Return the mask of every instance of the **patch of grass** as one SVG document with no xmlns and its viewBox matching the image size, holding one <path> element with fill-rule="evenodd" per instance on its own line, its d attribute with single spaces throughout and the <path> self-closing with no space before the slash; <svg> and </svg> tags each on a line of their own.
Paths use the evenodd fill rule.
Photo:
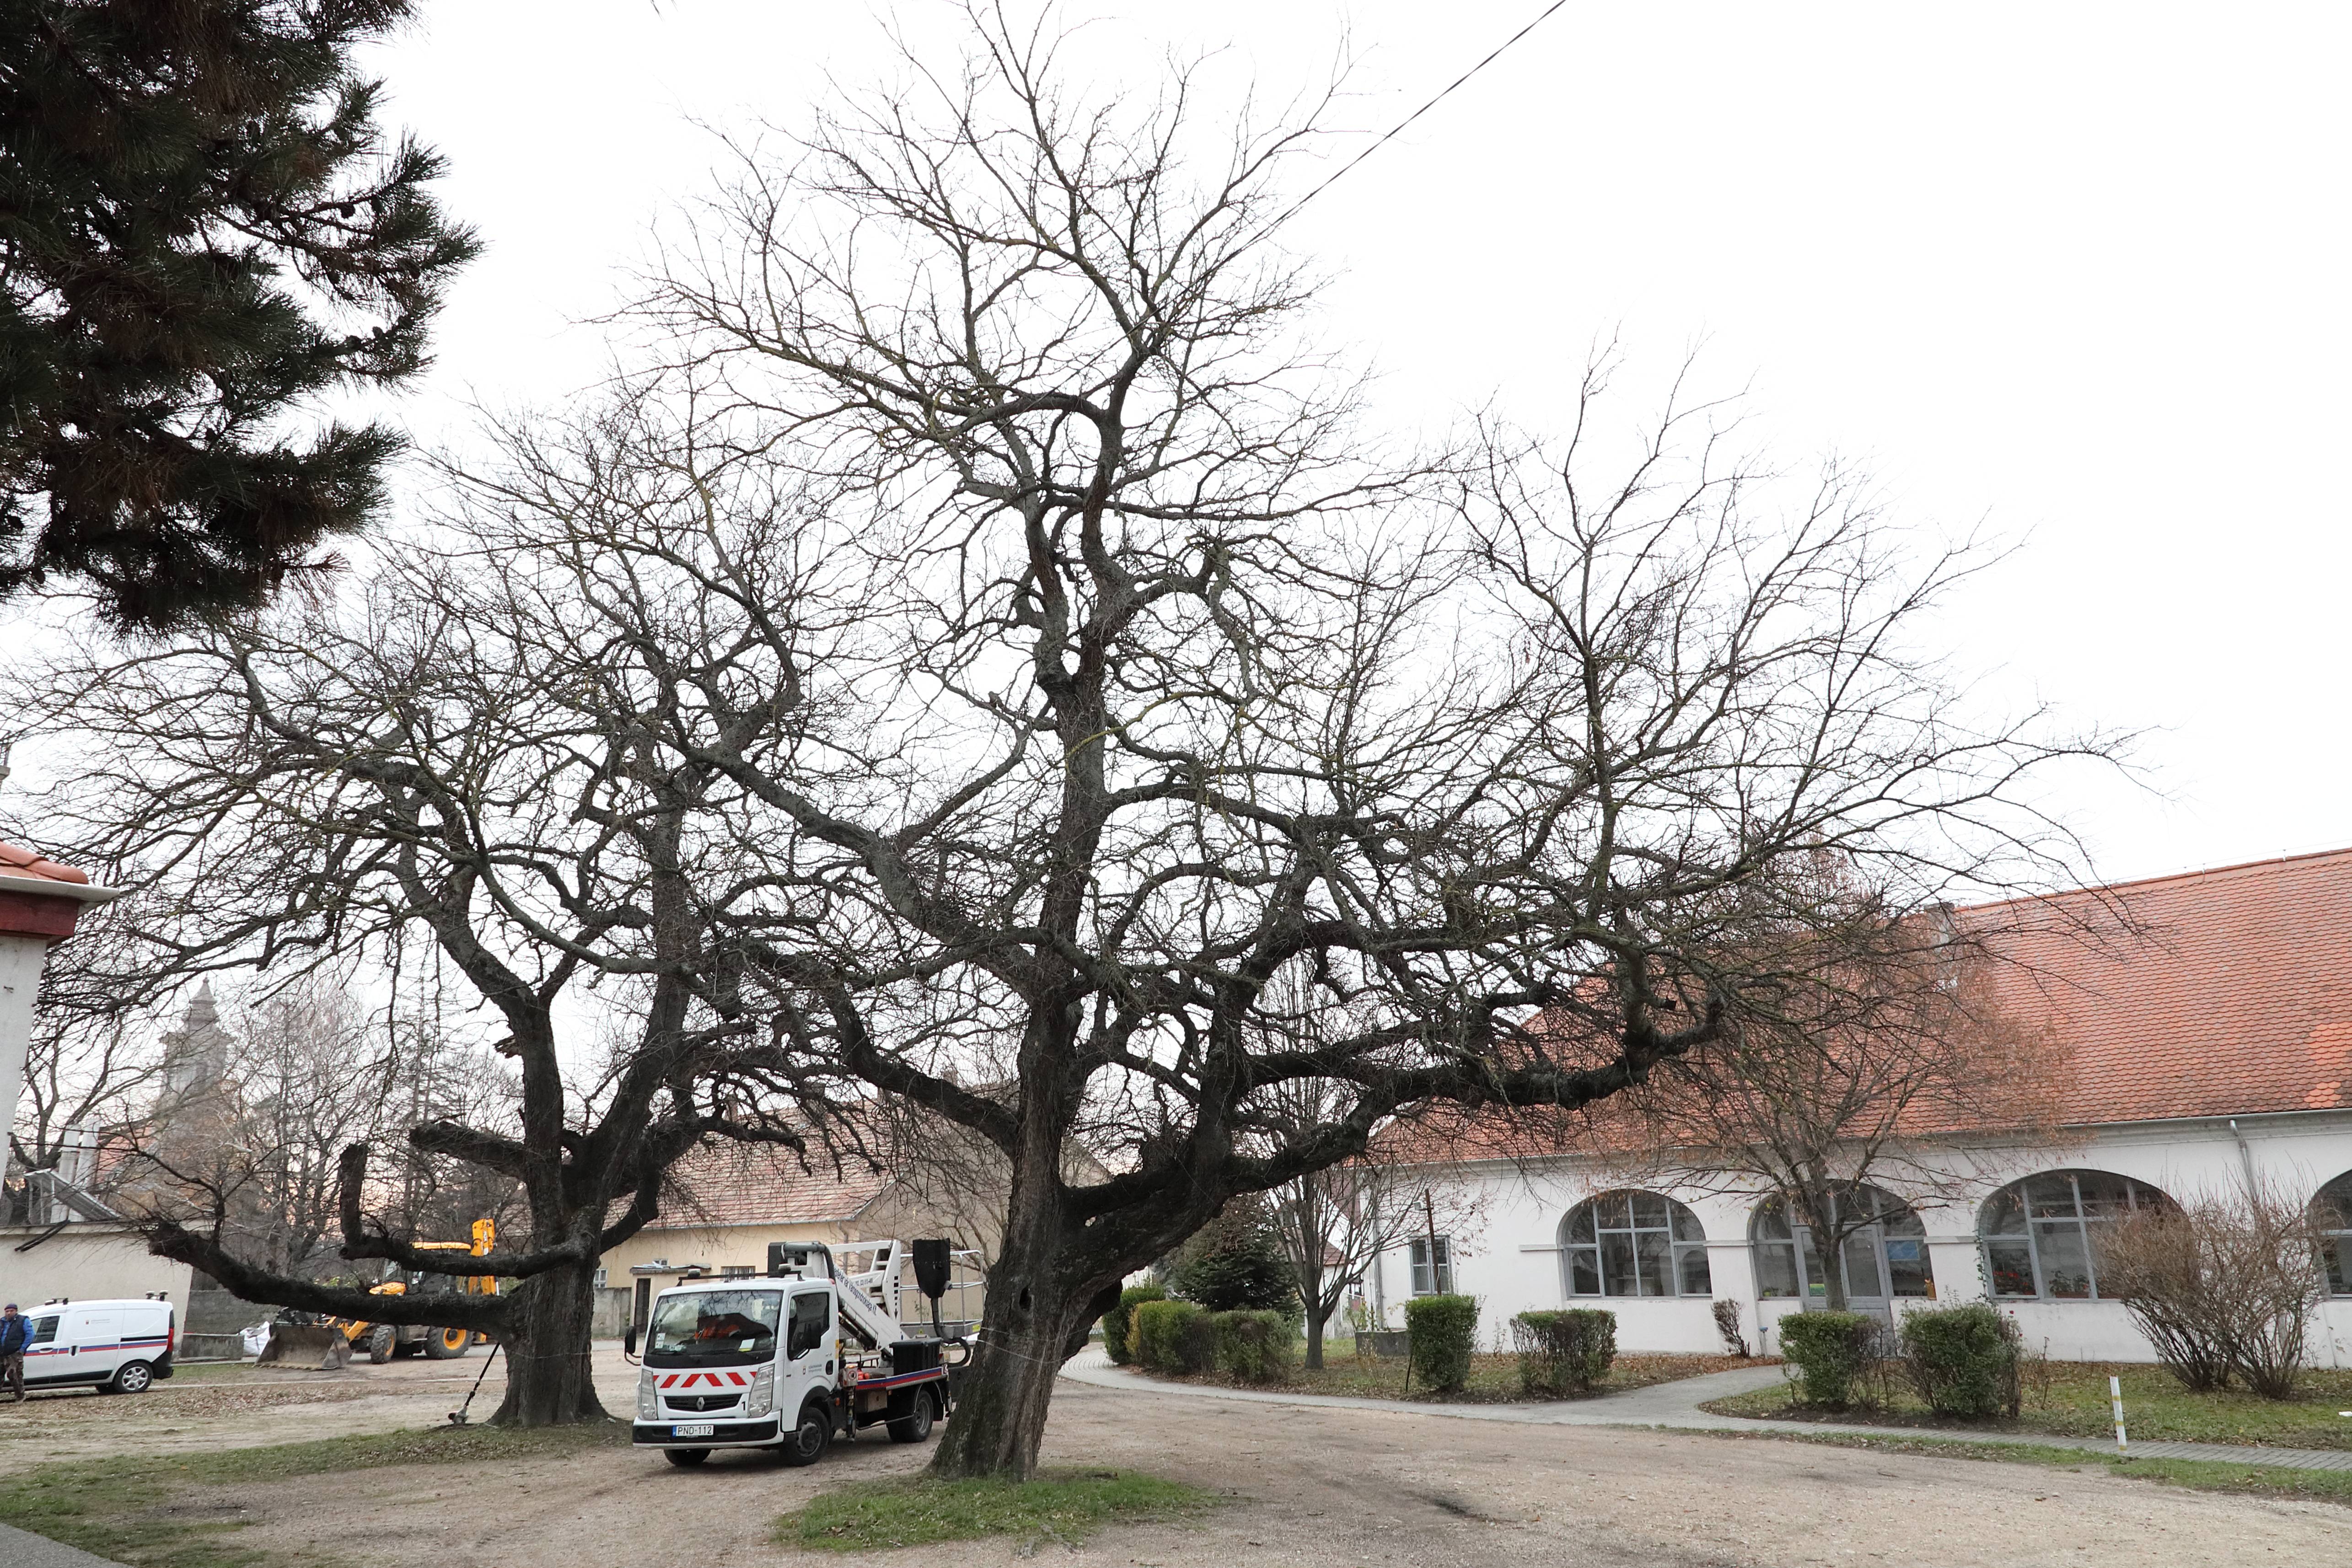
<svg viewBox="0 0 2352 1568">
<path fill-rule="evenodd" d="M 1105 1524 L 1158 1521 L 1205 1509 L 1218 1500 L 1212 1492 L 1136 1472 L 1079 1469 L 1046 1472 L 1032 1482 L 898 1478 L 858 1483 L 826 1492 L 777 1521 L 773 1537 L 777 1543 L 806 1549 L 845 1552 L 893 1548 L 1008 1535 L 1074 1543 Z"/>
<path fill-rule="evenodd" d="M 1985 1430 L 2095 1438 L 2112 1435 L 2107 1378 L 2122 1378 L 2127 1429 L 2137 1439 L 2328 1449 L 2352 1449 L 2352 1422 L 2337 1413 L 2352 1406 L 2352 1369 L 2315 1369 L 2306 1373 L 2299 1399 L 2273 1402 L 2236 1389 L 2218 1394 L 2194 1394 L 2161 1367 L 2130 1363 L 2051 1363 L 2048 1389 L 2030 1394 L 2019 1418 L 1962 1423 L 1935 1416 L 1909 1389 L 1897 1386 L 1881 1405 L 1831 1415 L 1794 1404 L 1789 1389 L 1769 1388 L 1708 1403 L 1706 1408 L 1720 1414 L 1787 1419 L 1834 1419 L 1955 1430 Z"/>
<path fill-rule="evenodd" d="M 183 1454 L 114 1458 L 44 1465 L 0 1479 L 0 1521 L 141 1568 L 265 1568 L 288 1559 L 236 1545 L 233 1534 L 251 1522 L 215 1504 L 193 1500 L 219 1489 L 362 1468 L 435 1464 L 492 1463 L 627 1444 L 628 1428 L 616 1423 L 518 1431 L 478 1426 L 347 1436 L 299 1444 Z M 311 1557 L 301 1568 L 318 1568 Z"/>
<path fill-rule="evenodd" d="M 1975 1442 L 1934 1437 L 1888 1438 L 1846 1434 L 1717 1432 L 1708 1434 L 1743 1441 L 1781 1440 L 1888 1453 L 2045 1466 L 2092 1475 L 2100 1474 L 2210 1491 L 2308 1500 L 2352 1506 L 2352 1472 L 2306 1469 L 2214 1461 L 2153 1458 L 2125 1459 L 2079 1449 L 2042 1445 Z"/>
<path fill-rule="evenodd" d="M 1420 1386 L 1405 1387 L 1406 1363 L 1402 1359 L 1372 1358 L 1327 1351 L 1326 1366 L 1318 1372 L 1296 1367 L 1279 1384 L 1243 1384 L 1219 1372 L 1171 1379 L 1134 1365 L 1121 1370 L 1162 1380 L 1215 1386 L 1243 1386 L 1270 1391 L 1450 1403 L 1537 1403 L 1521 1391 L 1517 1353 L 1474 1354 L 1465 1387 L 1456 1394 L 1442 1395 Z M 1774 1363 L 1763 1358 L 1742 1359 L 1722 1355 L 1636 1354 L 1621 1354 L 1593 1394 L 1605 1394 L 1744 1366 Z"/>
</svg>

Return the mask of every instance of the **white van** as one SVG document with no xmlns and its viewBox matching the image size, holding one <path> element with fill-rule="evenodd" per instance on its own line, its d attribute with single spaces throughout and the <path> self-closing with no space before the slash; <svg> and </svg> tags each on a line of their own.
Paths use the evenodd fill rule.
<svg viewBox="0 0 2352 1568">
<path fill-rule="evenodd" d="M 173 1376 L 173 1307 L 170 1300 L 96 1300 L 47 1304 L 24 1312 L 32 1329 L 23 1361 L 26 1389 L 90 1386 L 103 1393 L 141 1393 L 156 1379 Z"/>
</svg>

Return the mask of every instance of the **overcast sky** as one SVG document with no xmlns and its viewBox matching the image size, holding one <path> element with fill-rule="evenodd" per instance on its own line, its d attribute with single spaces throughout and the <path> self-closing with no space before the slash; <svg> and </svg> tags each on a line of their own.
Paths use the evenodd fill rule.
<svg viewBox="0 0 2352 1568">
<path fill-rule="evenodd" d="M 2083 777 L 2071 805 L 2110 877 L 2140 876 L 2352 842 L 2344 697 L 2348 506 L 2341 478 L 2352 349 L 2347 161 L 2352 159 L 2352 7 L 2331 5 L 1571 4 L 1306 209 L 1290 237 L 1334 269 L 1324 331 L 1374 360 L 1401 419 L 1498 398 L 1524 417 L 1545 416 L 1596 337 L 1617 333 L 1638 364 L 1669 364 L 1697 341 L 1714 384 L 1748 385 L 1778 448 L 1796 458 L 1829 447 L 1868 463 L 1897 511 L 1956 531 L 1984 524 L 2024 547 L 1950 616 L 1948 646 L 2012 698 L 2045 696 L 2079 721 L 2156 729 L 2140 750 L 2158 794 Z M 711 127 L 797 121 L 832 79 L 868 83 L 887 68 L 878 6 L 710 0 L 426 0 L 419 26 L 374 58 L 393 89 L 389 113 L 449 156 L 448 205 L 484 233 L 488 253 L 454 288 L 431 384 L 400 411 L 423 433 L 447 428 L 468 391 L 499 405 L 552 400 L 594 375 L 604 352 L 589 318 L 614 303 L 663 207 L 696 192 L 715 158 Z M 1522 26 L 1549 0 L 1193 1 L 1182 6 L 1102 2 L 1086 49 L 1092 69 L 1149 88 L 1166 51 L 1223 47 L 1277 95 L 1322 79 L 1346 39 L 1359 60 L 1349 124 L 1384 129 Z M 946 10 L 917 2 L 894 12 L 909 31 L 943 31 Z"/>
</svg>

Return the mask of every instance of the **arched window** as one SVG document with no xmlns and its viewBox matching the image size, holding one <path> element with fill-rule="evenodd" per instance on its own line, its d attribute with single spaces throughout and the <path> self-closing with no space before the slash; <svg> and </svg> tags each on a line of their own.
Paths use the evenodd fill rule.
<svg viewBox="0 0 2352 1568">
<path fill-rule="evenodd" d="M 1832 1195 L 1841 1224 L 1850 1208 L 1870 1215 L 1868 1224 L 1848 1234 L 1839 1254 L 1842 1280 L 1848 1303 L 1881 1301 L 1892 1297 L 1924 1298 L 1933 1294 L 1923 1223 L 1903 1201 L 1872 1185 L 1851 1185 Z M 1751 1230 L 1760 1296 L 1824 1300 L 1829 1295 L 1827 1268 L 1811 1227 L 1776 1198 L 1758 1206 Z"/>
<path fill-rule="evenodd" d="M 1712 1296 L 1703 1229 L 1689 1208 L 1659 1194 L 1638 1191 L 1620 1191 L 1601 1194 L 1570 1210 L 1561 1227 L 1567 1292 L 1572 1296 Z"/>
<path fill-rule="evenodd" d="M 2155 1187 L 2121 1176 L 2087 1169 L 2041 1173 L 2003 1188 L 1986 1203 L 1980 1214 L 1979 1230 L 1993 1295 L 2000 1299 L 2098 1300 L 2095 1252 L 2099 1226 L 2134 1211 L 2172 1207 L 2171 1200 Z"/>
<path fill-rule="evenodd" d="M 2346 1172 L 2322 1187 L 2313 1203 L 2313 1217 L 2321 1235 L 2322 1264 L 2331 1295 L 2352 1298 L 2352 1172 Z"/>
</svg>

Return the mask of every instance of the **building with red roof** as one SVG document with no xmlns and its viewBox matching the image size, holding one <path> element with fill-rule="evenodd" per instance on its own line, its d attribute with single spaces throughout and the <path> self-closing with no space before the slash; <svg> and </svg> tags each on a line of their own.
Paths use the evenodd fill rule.
<svg viewBox="0 0 2352 1568">
<path fill-rule="evenodd" d="M 2306 1201 L 2336 1233 L 2321 1266 L 2333 1294 L 2311 1328 L 2317 1363 L 2352 1366 L 2352 848 L 2084 889 L 2049 900 L 1957 910 L 1957 919 L 1994 933 L 1989 977 L 2001 1014 L 2048 1043 L 2051 1098 L 2029 1134 L 1995 1115 L 1927 1130 L 1914 1154 L 1937 1167 L 1917 1191 L 1893 1180 L 1856 1196 L 1883 1215 L 1831 1263 L 1764 1191 L 1644 1190 L 1627 1177 L 1626 1125 L 1603 1109 L 1571 1128 L 1498 1120 L 1393 1129 L 1386 1152 L 1475 1194 L 1475 1234 L 1437 1237 L 1435 1269 L 1425 1240 L 1384 1258 L 1367 1285 L 1372 1309 L 1392 1321 L 1406 1296 L 1445 1286 L 1481 1296 L 1489 1325 L 1526 1310 L 1591 1304 L 1617 1311 L 1620 1344 L 1633 1350 L 1718 1351 L 1716 1303 L 1735 1302 L 1752 1342 L 1769 1349 L 1780 1317 L 1821 1305 L 1834 1266 L 1856 1308 L 1893 1316 L 1921 1303 L 1989 1299 L 2015 1316 L 2028 1341 L 2066 1359 L 2152 1360 L 2152 1350 L 2096 1282 L 2098 1226 L 2140 1205 L 2259 1186 Z"/>
</svg>

